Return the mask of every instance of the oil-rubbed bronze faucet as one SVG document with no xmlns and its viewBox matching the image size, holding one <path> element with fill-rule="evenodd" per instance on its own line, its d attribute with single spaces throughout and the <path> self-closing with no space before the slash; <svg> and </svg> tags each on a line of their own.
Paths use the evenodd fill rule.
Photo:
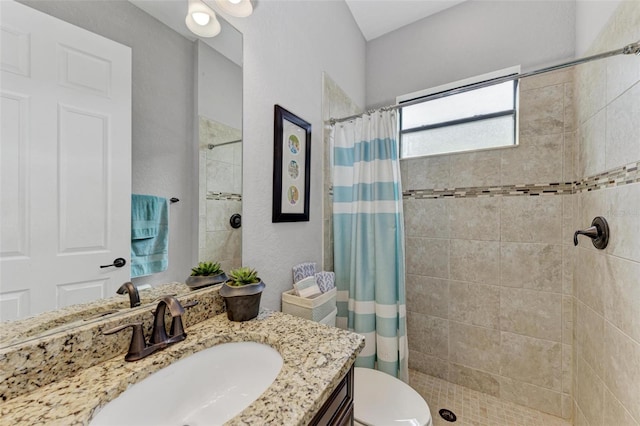
<svg viewBox="0 0 640 426">
<path fill-rule="evenodd" d="M 141 305 L 139 294 L 136 286 L 131 282 L 125 282 L 116 292 L 119 294 L 123 294 L 128 293 L 130 301 L 130 307 L 132 308 L 137 307 Z"/>
<path fill-rule="evenodd" d="M 121 325 L 103 332 L 103 334 L 108 335 L 118 332 L 132 326 L 132 339 L 127 353 L 125 357 L 125 361 L 135 361 L 143 358 L 174 343 L 184 340 L 187 336 L 183 326 L 181 317 L 185 311 L 185 307 L 189 308 L 196 305 L 197 301 L 188 302 L 184 308 L 174 296 L 164 296 L 160 300 L 154 312 L 154 319 L 152 335 L 147 344 L 141 323 L 134 323 Z M 168 335 L 165 326 L 165 315 L 167 307 L 172 318 L 171 328 Z"/>
</svg>

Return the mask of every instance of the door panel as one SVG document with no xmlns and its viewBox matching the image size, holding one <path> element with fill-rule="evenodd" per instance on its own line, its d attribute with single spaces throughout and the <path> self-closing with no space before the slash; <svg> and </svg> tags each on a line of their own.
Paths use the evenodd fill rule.
<svg viewBox="0 0 640 426">
<path fill-rule="evenodd" d="M 2 141 L 1 145 L 2 171 L 0 258 L 0 320 L 16 319 L 70 305 L 113 295 L 121 283 L 130 280 L 131 108 L 131 52 L 129 48 L 12 1 L 2 1 Z M 124 268 L 99 268 L 112 263 L 118 256 L 128 260 Z"/>
</svg>

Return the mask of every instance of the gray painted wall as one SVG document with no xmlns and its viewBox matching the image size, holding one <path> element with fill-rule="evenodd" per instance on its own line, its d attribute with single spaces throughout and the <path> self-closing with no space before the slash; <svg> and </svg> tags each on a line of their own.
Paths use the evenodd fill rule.
<svg viewBox="0 0 640 426">
<path fill-rule="evenodd" d="M 243 171 L 243 264 L 256 268 L 267 285 L 261 305 L 273 309 L 280 309 L 282 292 L 292 288 L 292 266 L 305 261 L 322 262 L 322 177 L 323 163 L 322 72 L 326 71 L 339 86 L 358 104 L 364 104 L 365 42 L 346 4 L 341 1 L 257 1 L 253 15 L 246 19 L 229 18 L 230 23 L 244 34 Z M 279 104 L 312 124 L 310 222 L 271 223 L 273 154 L 273 126 L 274 104 Z"/>
<path fill-rule="evenodd" d="M 563 1 L 477 1 L 471 0 L 370 41 L 367 45 L 366 70 L 367 107 L 372 107 L 393 104 L 397 96 L 519 64 L 526 71 L 574 57 L 575 47 L 575 2 Z"/>
<path fill-rule="evenodd" d="M 180 202 L 170 206 L 169 268 L 165 272 L 136 279 L 136 284 L 147 283 L 155 284 L 176 281 L 184 281 L 197 254 L 197 242 L 194 231 L 197 227 L 197 175 L 198 171 L 194 133 L 194 63 L 195 53 L 194 44 L 126 1 L 40 1 L 26 0 L 20 2 L 29 6 L 108 38 L 132 48 L 133 83 L 132 98 L 132 192 L 138 193 L 180 198 Z"/>
</svg>

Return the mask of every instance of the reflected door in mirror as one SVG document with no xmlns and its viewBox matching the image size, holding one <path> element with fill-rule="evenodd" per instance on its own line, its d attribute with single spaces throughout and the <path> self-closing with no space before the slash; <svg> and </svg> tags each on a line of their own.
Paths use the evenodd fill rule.
<svg viewBox="0 0 640 426">
<path fill-rule="evenodd" d="M 20 4 L 12 2 L 2 2 L 2 140 L 0 156 L 2 163 L 2 199 L 0 316 L 2 320 L 16 319 L 113 294 L 120 284 L 129 279 L 129 267 L 99 268 L 119 257 L 130 258 L 131 128 L 131 49 Z"/>
</svg>

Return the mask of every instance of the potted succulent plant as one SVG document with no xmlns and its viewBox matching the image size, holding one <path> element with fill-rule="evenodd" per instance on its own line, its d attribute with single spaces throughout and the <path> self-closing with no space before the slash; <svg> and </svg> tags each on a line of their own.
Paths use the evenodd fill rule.
<svg viewBox="0 0 640 426">
<path fill-rule="evenodd" d="M 228 319 L 232 321 L 246 321 L 254 318 L 258 315 L 261 295 L 265 287 L 264 283 L 257 275 L 255 270 L 248 267 L 240 267 L 229 272 L 229 279 L 224 283 L 220 289 L 220 295 L 224 298 Z"/>
<path fill-rule="evenodd" d="M 191 275 L 187 278 L 186 283 L 189 287 L 194 289 L 216 284 L 223 283 L 229 279 L 221 268 L 220 263 L 216 262 L 200 262 L 197 266 L 192 268 Z"/>
</svg>

